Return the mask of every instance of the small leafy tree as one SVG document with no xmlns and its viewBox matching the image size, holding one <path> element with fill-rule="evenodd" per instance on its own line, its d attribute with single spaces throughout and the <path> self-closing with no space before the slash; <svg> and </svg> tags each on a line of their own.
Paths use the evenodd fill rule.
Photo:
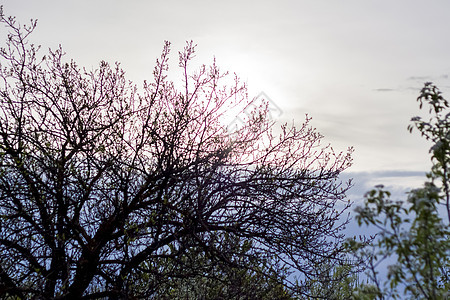
<svg viewBox="0 0 450 300">
<path fill-rule="evenodd" d="M 426 139 L 432 142 L 432 146 L 430 149 L 431 157 L 433 164 L 431 172 L 428 175 L 432 183 L 439 180 L 441 187 L 441 194 L 439 202 L 445 205 L 447 213 L 447 217 L 450 225 L 450 114 L 449 109 L 450 105 L 436 86 L 431 83 L 426 83 L 418 99 L 420 103 L 420 108 L 422 108 L 424 103 L 429 104 L 429 113 L 432 115 L 429 120 L 424 120 L 420 117 L 411 118 L 415 125 L 410 125 L 408 128 L 410 132 L 416 127 Z"/>
<path fill-rule="evenodd" d="M 241 128 L 232 133 L 222 121 L 229 108 L 248 104 L 245 86 L 235 77 L 233 81 L 214 64 L 209 67 L 203 66 L 196 72 L 190 72 L 189 65 L 195 53 L 195 46 L 190 42 L 179 54 L 179 66 L 184 79 L 181 91 L 167 77 L 170 44 L 166 42 L 154 69 L 152 82 L 145 82 L 141 90 L 126 80 L 124 71 L 119 66 L 101 62 L 98 70 L 89 71 L 81 68 L 73 61 L 66 61 L 61 48 L 41 56 L 38 46 L 29 43 L 28 39 L 37 23 L 22 27 L 12 18 L 2 17 L 1 23 L 9 29 L 6 45 L 0 50 L 0 294 L 18 298 L 53 299 L 115 299 L 158 297 L 160 283 L 175 282 L 174 278 L 205 278 L 210 275 L 230 286 L 235 277 L 243 282 L 278 283 L 299 293 L 306 293 L 303 280 L 322 279 L 323 271 L 314 267 L 318 264 L 340 262 L 345 255 L 340 219 L 345 206 L 337 206 L 350 186 L 339 181 L 339 174 L 351 164 L 350 152 L 337 154 L 329 147 L 321 146 L 321 135 L 308 125 L 309 118 L 300 128 L 282 126 L 279 136 L 272 133 L 273 124 L 267 119 L 267 107 L 253 110 Z M 284 270 L 299 274 L 298 286 L 288 280 Z M 217 266 L 224 266 L 226 272 L 217 272 Z M 233 83 L 226 87 L 223 82 Z"/>
<path fill-rule="evenodd" d="M 348 241 L 351 246 L 357 249 L 357 255 L 366 259 L 370 284 L 360 286 L 356 294 L 360 296 L 364 295 L 369 299 L 402 298 L 397 288 L 402 285 L 406 296 L 416 299 L 445 299 L 449 297 L 450 283 L 450 242 L 448 225 L 443 221 L 440 207 L 446 207 L 446 215 L 450 221 L 449 190 L 450 136 L 450 120 L 449 103 L 442 96 L 438 88 L 430 83 L 426 83 L 418 99 L 421 109 L 424 103 L 430 104 L 430 111 L 433 115 L 428 122 L 419 117 L 413 118 L 414 126 L 408 126 L 411 132 L 415 127 L 429 140 L 433 142 L 430 152 L 432 156 L 433 166 L 428 176 L 429 180 L 422 188 L 414 189 L 409 193 L 407 206 L 401 201 L 392 201 L 390 192 L 385 190 L 381 185 L 366 194 L 364 206 L 356 208 L 358 225 L 371 225 L 379 228 L 379 234 L 375 240 L 376 244 L 372 247 L 365 247 L 353 240 Z M 397 263 L 388 266 L 387 280 L 380 280 L 377 267 L 387 258 L 396 259 Z"/>
</svg>

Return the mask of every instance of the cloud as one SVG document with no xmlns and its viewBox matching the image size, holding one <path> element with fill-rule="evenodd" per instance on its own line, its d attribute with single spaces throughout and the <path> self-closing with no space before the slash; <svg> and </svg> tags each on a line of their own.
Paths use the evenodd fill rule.
<svg viewBox="0 0 450 300">
<path fill-rule="evenodd" d="M 396 89 L 386 88 L 378 88 L 373 90 L 376 90 L 374 91 L 381 92 L 389 92 L 396 91 Z"/>
<path fill-rule="evenodd" d="M 426 76 L 411 76 L 406 79 L 410 81 L 423 82 L 433 82 L 440 81 L 444 80 L 444 81 L 450 78 L 450 75 L 444 73 L 443 75 L 441 72 L 441 75 L 435 75 L 437 74 L 430 76 L 432 75 Z"/>
<path fill-rule="evenodd" d="M 341 175 L 341 179 L 345 181 L 352 179 L 353 186 L 347 194 L 348 198 L 357 204 L 362 202 L 365 193 L 379 184 L 383 184 L 387 190 L 389 190 L 392 194 L 392 199 L 406 199 L 405 194 L 412 189 L 421 187 L 426 178 L 426 171 L 414 171 L 392 170 L 386 170 L 384 171 L 358 172 L 345 171 Z"/>
<path fill-rule="evenodd" d="M 407 78 L 408 80 L 423 81 L 427 81 L 432 80 L 432 77 L 430 76 L 412 76 Z"/>
</svg>

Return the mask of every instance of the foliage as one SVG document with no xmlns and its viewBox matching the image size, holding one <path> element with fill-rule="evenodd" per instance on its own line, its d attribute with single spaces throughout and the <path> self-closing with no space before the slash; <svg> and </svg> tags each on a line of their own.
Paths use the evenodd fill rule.
<svg viewBox="0 0 450 300">
<path fill-rule="evenodd" d="M 428 175 L 432 182 L 436 180 L 440 180 L 442 184 L 443 200 L 447 210 L 448 220 L 450 224 L 450 146 L 450 113 L 449 109 L 450 105 L 436 86 L 431 83 L 426 83 L 418 99 L 421 109 L 424 103 L 430 104 L 429 112 L 432 116 L 428 121 L 424 121 L 421 117 L 417 117 L 411 118 L 415 126 L 411 125 L 408 128 L 410 132 L 416 127 L 426 139 L 432 142 L 432 147 L 430 148 L 431 158 L 433 162 L 433 166 L 429 175 Z"/>
<path fill-rule="evenodd" d="M 321 146 L 321 135 L 308 125 L 309 118 L 299 128 L 283 125 L 279 136 L 272 133 L 273 124 L 267 119 L 267 107 L 252 111 L 243 126 L 232 133 L 222 122 L 224 115 L 234 107 L 244 107 L 248 103 L 245 86 L 236 77 L 232 80 L 214 64 L 191 73 L 188 66 L 195 53 L 195 46 L 190 41 L 179 55 L 179 66 L 183 75 L 183 89 L 178 91 L 167 77 L 170 43 L 166 42 L 154 69 L 152 82 L 145 82 L 141 90 L 126 80 L 124 71 L 119 66 L 101 62 L 98 70 L 89 71 L 81 68 L 73 61 L 66 61 L 61 47 L 41 57 L 39 47 L 29 43 L 28 38 L 37 25 L 21 26 L 12 18 L 2 17 L 1 23 L 10 30 L 5 46 L 0 53 L 0 292 L 19 298 L 40 298 L 51 299 L 148 298 L 157 295 L 156 286 L 161 282 L 174 282 L 174 277 L 210 283 L 207 276 L 223 265 L 226 271 L 215 276 L 229 288 L 236 275 L 243 284 L 272 285 L 276 282 L 299 292 L 304 285 L 302 279 L 296 284 L 282 274 L 295 271 L 302 278 L 323 280 L 323 272 L 316 265 L 341 260 L 344 255 L 341 214 L 348 205 L 336 206 L 350 186 L 339 181 L 339 174 L 351 164 L 350 153 L 335 153 L 331 148 Z M 228 247 L 230 241 L 238 241 L 239 247 Z M 222 82 L 233 82 L 227 88 Z"/>
<path fill-rule="evenodd" d="M 340 265 L 332 265 L 334 266 L 327 265 L 319 266 L 317 267 L 322 268 L 327 271 L 327 275 L 328 280 L 324 281 L 312 281 L 310 287 L 311 293 L 304 299 L 325 299 L 329 300 L 352 299 L 354 291 L 358 286 L 359 282 L 359 278 L 354 269 L 354 265 L 350 262 L 346 262 Z"/>
<path fill-rule="evenodd" d="M 442 97 L 438 89 L 430 83 L 426 83 L 418 99 L 421 107 L 425 101 L 431 105 L 430 112 L 435 114 L 428 123 L 417 117 L 412 119 L 417 129 L 429 140 L 433 142 L 430 152 L 432 155 L 433 167 L 428 177 L 430 181 L 426 182 L 422 188 L 412 190 L 408 196 L 408 201 L 406 205 L 401 201 L 392 201 L 390 192 L 385 190 L 381 185 L 366 194 L 364 206 L 356 208 L 358 225 L 372 225 L 380 230 L 373 248 L 366 247 L 355 241 L 350 240 L 349 245 L 353 247 L 359 257 L 366 258 L 369 271 L 367 275 L 372 284 L 360 286 L 359 295 L 365 294 L 370 299 L 401 298 L 398 287 L 403 286 L 405 296 L 416 299 L 444 299 L 449 296 L 450 284 L 450 243 L 448 227 L 441 218 L 439 206 L 445 205 L 450 221 L 449 195 L 450 129 L 450 113 L 445 111 L 449 106 L 448 102 Z M 387 280 L 380 280 L 377 268 L 387 258 L 395 258 L 398 262 L 388 266 Z M 408 128 L 412 131 L 413 125 Z"/>
<path fill-rule="evenodd" d="M 191 272 L 190 277 L 167 277 L 166 280 L 150 280 L 146 279 L 136 283 L 137 288 L 145 287 L 149 290 L 145 285 L 155 281 L 159 283 L 154 289 L 153 297 L 159 299 L 272 299 L 294 299 L 289 291 L 283 286 L 282 281 L 287 275 L 286 270 L 276 269 L 270 258 L 259 258 L 255 262 L 255 258 L 246 255 L 251 246 L 251 241 L 245 241 L 242 243 L 237 239 L 227 235 L 222 240 L 222 244 L 234 250 L 239 248 L 241 252 L 239 259 L 239 264 L 233 266 L 220 262 L 216 263 L 212 263 L 212 259 L 197 249 L 190 249 L 181 259 L 183 262 L 183 267 Z M 165 265 L 169 272 L 174 273 L 171 269 L 174 265 L 166 261 L 160 261 L 155 263 L 160 266 Z M 242 264 L 246 264 L 247 268 L 237 267 Z M 270 275 L 265 277 L 264 273 Z"/>
</svg>

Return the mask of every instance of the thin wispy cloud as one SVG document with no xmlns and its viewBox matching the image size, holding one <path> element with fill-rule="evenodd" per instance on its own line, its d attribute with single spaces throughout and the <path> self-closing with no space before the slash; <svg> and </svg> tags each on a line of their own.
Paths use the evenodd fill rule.
<svg viewBox="0 0 450 300">
<path fill-rule="evenodd" d="M 396 89 L 388 88 L 376 88 L 378 89 L 374 89 L 374 91 L 381 92 L 390 92 L 397 91 Z"/>
<path fill-rule="evenodd" d="M 432 80 L 432 76 L 411 76 L 406 79 L 408 80 L 421 81 L 425 81 Z"/>
</svg>

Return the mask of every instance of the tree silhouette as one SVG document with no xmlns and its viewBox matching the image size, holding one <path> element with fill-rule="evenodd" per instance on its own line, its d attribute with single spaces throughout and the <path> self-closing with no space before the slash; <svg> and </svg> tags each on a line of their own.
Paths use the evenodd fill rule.
<svg viewBox="0 0 450 300">
<path fill-rule="evenodd" d="M 75 299 L 152 297 L 157 281 L 173 277 L 182 278 L 200 274 L 188 257 L 193 252 L 201 254 L 208 265 L 220 264 L 273 277 L 274 270 L 289 269 L 300 276 L 297 286 L 286 278 L 278 278 L 282 284 L 303 293 L 301 280 L 320 279 L 323 271 L 315 266 L 340 260 L 344 257 L 341 215 L 348 204 L 339 205 L 350 185 L 340 182 L 338 175 L 351 164 L 350 152 L 337 154 L 329 147 L 320 145 L 321 135 L 306 122 L 298 128 L 282 125 L 279 135 L 273 133 L 274 124 L 266 118 L 267 107 L 257 108 L 249 114 L 244 126 L 232 132 L 222 122 L 230 107 L 243 107 L 247 101 L 245 85 L 235 77 L 230 86 L 230 75 L 221 72 L 215 63 L 191 73 L 187 65 L 194 56 L 195 47 L 190 41 L 179 55 L 179 66 L 184 77 L 183 90 L 177 90 L 167 76 L 170 45 L 167 41 L 153 71 L 154 78 L 140 89 L 126 80 L 121 66 L 101 62 L 97 70 L 89 71 L 66 59 L 62 47 L 40 56 L 39 47 L 29 43 L 28 38 L 37 25 L 21 26 L 12 18 L 2 17 L 1 23 L 10 28 L 5 47 L 0 51 L 0 293 L 21 298 Z M 228 247 L 225 239 L 238 241 L 237 247 Z M 148 287 L 134 285 L 139 280 L 147 280 Z M 257 268 L 263 257 L 268 267 Z"/>
</svg>

